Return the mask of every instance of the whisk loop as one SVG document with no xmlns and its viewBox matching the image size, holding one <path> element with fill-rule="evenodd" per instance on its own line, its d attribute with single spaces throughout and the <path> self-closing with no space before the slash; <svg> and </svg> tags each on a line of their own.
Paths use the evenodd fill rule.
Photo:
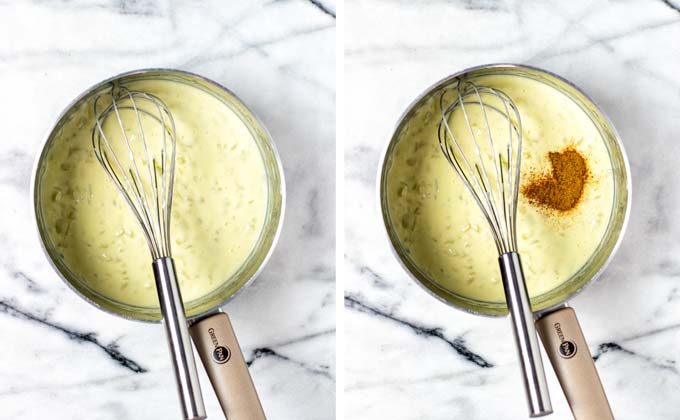
<svg viewBox="0 0 680 420">
<path fill-rule="evenodd" d="M 124 197 L 140 224 L 154 260 L 171 256 L 170 221 L 175 163 L 176 133 L 174 120 L 168 108 L 163 101 L 156 96 L 145 92 L 131 91 L 121 86 L 114 86 L 110 91 L 97 96 L 94 101 L 94 109 L 96 121 L 92 131 L 92 143 L 97 159 Z M 161 140 L 154 142 L 147 135 L 149 131 L 161 131 Z M 126 114 L 131 115 L 134 122 L 133 127 L 126 126 L 123 121 Z M 104 130 L 110 126 L 112 118 L 117 126 L 110 130 Z M 121 137 L 117 139 L 109 138 L 115 135 Z M 151 145 L 158 149 L 150 151 Z M 109 105 L 102 105 L 106 100 Z"/>
<path fill-rule="evenodd" d="M 461 81 L 455 89 L 448 89 L 441 95 L 439 100 L 441 119 L 438 130 L 438 138 L 442 152 L 478 205 L 489 226 L 499 254 L 510 252 L 517 252 L 516 227 L 516 220 L 520 173 L 522 137 L 521 132 L 521 117 L 515 104 L 504 92 L 488 87 L 480 86 L 468 81 Z M 462 133 L 454 133 L 451 122 L 456 112 L 460 112 L 465 122 L 466 130 Z M 500 119 L 502 123 L 507 124 L 507 135 L 491 128 L 490 118 Z M 476 132 L 477 123 L 473 123 L 471 112 L 480 114 L 483 127 Z M 453 93 L 457 96 L 449 105 L 445 106 L 447 93 Z M 505 157 L 502 153 L 501 144 L 505 144 Z M 483 135 L 488 139 L 485 143 L 480 140 Z M 475 159 L 468 158 L 468 153 Z M 490 163 L 487 155 L 491 156 Z"/>
</svg>

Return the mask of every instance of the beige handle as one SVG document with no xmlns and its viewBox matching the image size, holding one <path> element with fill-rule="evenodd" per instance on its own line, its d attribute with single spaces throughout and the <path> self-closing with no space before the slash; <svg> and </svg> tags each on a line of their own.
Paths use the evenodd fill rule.
<svg viewBox="0 0 680 420">
<path fill-rule="evenodd" d="M 266 418 L 241 350 L 229 319 L 225 313 L 221 312 L 194 323 L 190 328 L 190 332 L 226 418 L 230 420 L 262 420 Z"/>
<path fill-rule="evenodd" d="M 541 318 L 536 322 L 536 326 L 547 353 L 576 420 L 613 420 L 614 418 L 591 355 L 573 308 L 566 307 L 555 311 Z"/>
</svg>

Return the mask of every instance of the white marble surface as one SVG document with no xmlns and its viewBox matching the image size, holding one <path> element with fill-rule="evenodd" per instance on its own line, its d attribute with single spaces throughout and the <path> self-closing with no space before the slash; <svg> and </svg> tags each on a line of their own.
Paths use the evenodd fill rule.
<svg viewBox="0 0 680 420">
<path fill-rule="evenodd" d="M 268 266 L 251 288 L 225 307 L 231 316 L 269 419 L 330 419 L 335 417 L 335 276 L 334 251 L 335 165 L 332 157 L 335 146 L 335 4 L 331 1 L 271 1 L 225 2 L 84 0 L 86 1 L 0 1 L 0 202 L 0 419 L 134 420 L 180 418 L 161 326 L 125 321 L 94 309 L 69 290 L 51 270 L 38 246 L 29 197 L 30 170 L 44 135 L 62 109 L 80 92 L 102 79 L 127 70 L 152 67 L 172 67 L 199 73 L 232 88 L 262 119 L 274 137 L 283 161 L 287 180 L 288 204 L 282 237 Z M 209 418 L 223 418 L 204 374 L 200 371 Z"/>
<path fill-rule="evenodd" d="M 599 102 L 619 130 L 631 162 L 634 192 L 631 219 L 622 247 L 605 274 L 571 302 L 579 315 L 617 420 L 680 420 L 680 366 L 680 222 L 680 188 L 677 184 L 680 145 L 680 1 L 501 1 L 485 0 L 412 2 L 408 1 L 345 1 L 345 191 L 346 225 L 345 314 L 345 413 L 347 419 L 460 419 L 527 419 L 525 402 L 507 319 L 490 319 L 464 314 L 432 299 L 405 275 L 389 250 L 376 205 L 375 176 L 380 153 L 402 111 L 422 90 L 442 77 L 469 66 L 494 62 L 517 62 L 543 67 L 574 81 Z M 555 412 L 549 419 L 572 419 L 553 373 L 548 371 Z M 481 357 L 472 362 L 466 352 Z"/>
</svg>

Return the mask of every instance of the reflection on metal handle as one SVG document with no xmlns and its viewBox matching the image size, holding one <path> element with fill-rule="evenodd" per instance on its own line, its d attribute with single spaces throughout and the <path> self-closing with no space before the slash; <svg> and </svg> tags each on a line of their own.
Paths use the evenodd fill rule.
<svg viewBox="0 0 680 420">
<path fill-rule="evenodd" d="M 552 408 L 540 352 L 539 345 L 529 298 L 526 288 L 520 259 L 517 253 L 512 252 L 503 254 L 499 257 L 499 261 L 508 309 L 510 313 L 517 347 L 519 354 L 528 403 L 531 417 L 538 417 L 552 413 Z"/>
<path fill-rule="evenodd" d="M 185 420 L 196 420 L 205 419 L 206 415 L 202 397 L 183 305 L 178 284 L 176 278 L 174 263 L 171 258 L 164 257 L 153 261 L 153 269 L 164 323 L 177 384 L 182 412 Z"/>
</svg>

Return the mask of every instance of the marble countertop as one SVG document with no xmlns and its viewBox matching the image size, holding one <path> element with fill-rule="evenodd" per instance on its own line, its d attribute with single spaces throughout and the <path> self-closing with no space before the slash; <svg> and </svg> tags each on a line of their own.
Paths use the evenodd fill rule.
<svg viewBox="0 0 680 420">
<path fill-rule="evenodd" d="M 146 1 L 89 0 L 80 2 L 0 1 L 0 128 L 0 198 L 0 418 L 92 420 L 178 419 L 179 407 L 161 326 L 126 321 L 94 309 L 69 290 L 51 269 L 38 245 L 29 195 L 31 168 L 44 136 L 64 107 L 88 86 L 117 73 L 138 68 L 169 67 L 200 73 L 230 88 L 259 115 L 272 134 L 282 158 L 287 182 L 287 212 L 281 238 L 268 266 L 254 284 L 225 308 L 232 318 L 265 410 L 271 419 L 330 419 L 335 413 L 335 165 L 328 152 L 335 150 L 335 9 L 334 1 L 258 1 L 236 2 Z M 204 372 L 199 367 L 209 418 L 223 418 Z"/>
<path fill-rule="evenodd" d="M 346 227 L 345 322 L 345 414 L 347 419 L 412 419 L 519 420 L 528 417 L 508 320 L 470 316 L 436 301 L 405 275 L 389 249 L 376 203 L 375 178 L 381 151 L 401 113 L 416 96 L 437 80 L 466 67 L 495 62 L 517 62 L 541 67 L 567 77 L 591 95 L 611 117 L 621 136 L 630 160 L 633 180 L 633 209 L 622 247 L 605 273 L 583 293 L 569 302 L 577 311 L 617 420 L 657 420 L 680 419 L 680 365 L 680 222 L 680 188 L 677 184 L 680 143 L 680 4 L 677 0 L 649 1 L 510 1 L 476 0 L 447 2 L 363 1 L 345 1 L 345 188 Z M 554 407 L 553 420 L 573 418 L 551 369 L 547 369 Z"/>
</svg>

